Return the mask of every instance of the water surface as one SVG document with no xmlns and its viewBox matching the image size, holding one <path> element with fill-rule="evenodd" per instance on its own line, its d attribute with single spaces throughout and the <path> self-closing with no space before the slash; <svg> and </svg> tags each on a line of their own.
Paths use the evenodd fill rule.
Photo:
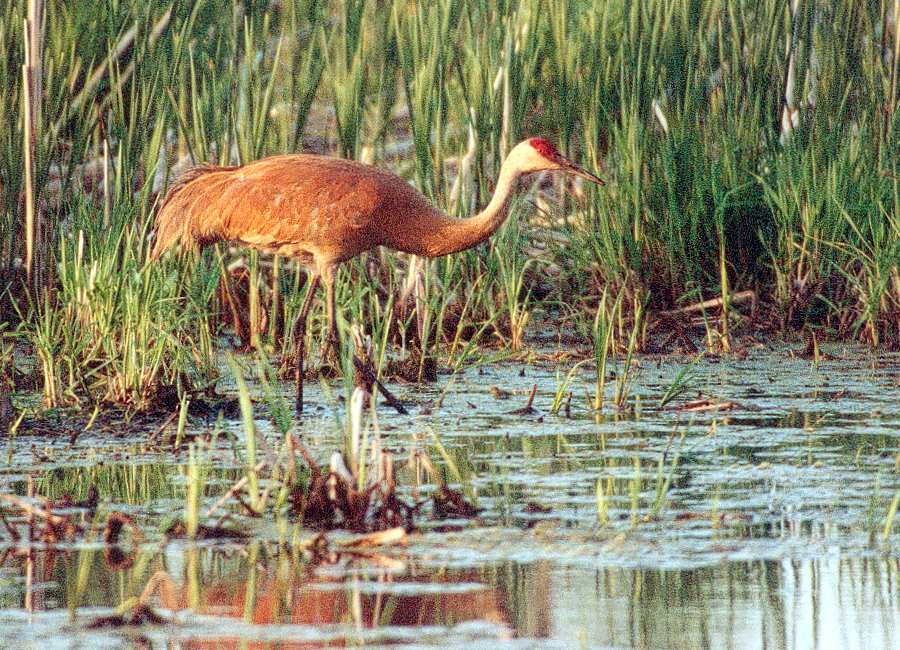
<svg viewBox="0 0 900 650">
<path fill-rule="evenodd" d="M 436 388 L 398 387 L 414 405 L 408 418 L 379 410 L 384 443 L 402 459 L 414 448 L 427 448 L 450 481 L 484 510 L 479 519 L 436 522 L 427 517 L 407 545 L 311 564 L 289 541 L 311 534 L 282 519 L 252 520 L 230 505 L 227 523 L 252 533 L 252 541 L 165 541 L 164 524 L 183 511 L 186 457 L 148 444 L 146 431 L 104 429 L 81 433 L 74 442 L 33 432 L 9 442 L 0 480 L 4 491 L 25 494 L 29 475 L 38 494 L 81 496 L 92 482 L 101 492 L 101 511 L 119 510 L 133 517 L 148 538 L 137 549 L 125 545 L 125 559 L 112 556 L 100 540 L 49 546 L 0 534 L 6 554 L 0 567 L 0 643 L 7 647 L 161 646 L 173 641 L 180 647 L 309 647 L 326 644 L 560 647 L 711 648 L 897 648 L 897 535 L 883 532 L 891 499 L 900 487 L 897 471 L 900 424 L 900 359 L 841 348 L 830 350 L 837 358 L 814 365 L 782 348 L 758 348 L 745 359 L 706 359 L 695 363 L 685 392 L 663 408 L 659 400 L 688 359 L 640 359 L 625 410 L 607 408 L 599 418 L 588 406 L 593 371 L 583 367 L 563 393 L 572 392 L 568 413 L 550 414 L 554 394 L 571 365 L 495 363 L 459 374 L 439 408 L 430 403 L 449 380 L 442 375 Z M 153 575 L 170 578 L 151 600 L 171 624 L 94 631 L 86 626 L 142 592 Z M 312 386 L 307 392 L 311 413 L 299 427 L 307 447 L 323 459 L 342 444 L 335 418 L 345 407 Z M 212 455 L 209 504 L 241 475 L 228 432 L 240 439 L 240 423 L 228 421 Z M 728 411 L 683 412 L 674 407 L 699 398 L 733 403 Z M 536 413 L 514 415 L 537 383 Z M 267 419 L 257 424 L 273 441 L 278 436 Z M 192 431 L 202 433 L 213 425 L 196 418 Z M 437 452 L 432 437 L 437 435 L 451 463 Z M 402 470 L 400 483 L 412 484 L 412 470 Z M 434 486 L 423 483 L 415 495 L 424 497 Z"/>
</svg>

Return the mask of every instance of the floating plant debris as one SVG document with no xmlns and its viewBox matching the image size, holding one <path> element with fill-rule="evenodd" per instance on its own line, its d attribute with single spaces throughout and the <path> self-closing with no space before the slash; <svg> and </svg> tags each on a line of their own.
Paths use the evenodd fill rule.
<svg viewBox="0 0 900 650">
<path fill-rule="evenodd" d="M 148 606 L 143 604 L 139 604 L 126 614 L 120 614 L 100 617 L 96 618 L 85 625 L 85 629 L 94 630 L 149 625 L 164 625 L 170 622 L 165 618 L 154 611 Z"/>
<path fill-rule="evenodd" d="M 249 537 L 249 532 L 232 527 L 198 524 L 194 538 L 200 540 L 241 540 Z M 165 535 L 171 539 L 184 539 L 190 537 L 188 528 L 185 522 L 179 520 L 171 524 L 165 531 Z"/>
<path fill-rule="evenodd" d="M 440 519 L 449 518 L 476 518 L 482 511 L 467 501 L 461 493 L 452 489 L 445 485 L 441 485 L 438 489 L 432 496 L 434 511 L 435 516 Z"/>
<path fill-rule="evenodd" d="M 700 399 L 673 406 L 674 411 L 689 412 L 724 411 L 734 410 L 740 407 L 737 403 L 729 401 L 717 401 L 710 399 Z"/>
<path fill-rule="evenodd" d="M 533 384 L 533 385 L 527 399 L 525 406 L 508 412 L 513 415 L 528 415 L 537 414 L 540 412 L 532 406 L 533 405 L 537 390 L 537 384 Z"/>
</svg>

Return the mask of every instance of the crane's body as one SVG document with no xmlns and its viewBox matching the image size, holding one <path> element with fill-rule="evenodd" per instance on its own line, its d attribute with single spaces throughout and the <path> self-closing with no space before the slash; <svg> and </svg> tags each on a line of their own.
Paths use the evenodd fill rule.
<svg viewBox="0 0 900 650">
<path fill-rule="evenodd" d="M 467 219 L 454 219 L 443 214 L 410 184 L 390 172 L 354 161 L 307 154 L 295 154 L 270 157 L 238 167 L 199 167 L 187 172 L 170 189 L 157 214 L 157 233 L 151 259 L 156 259 L 174 245 L 193 250 L 220 241 L 230 241 L 297 259 L 310 271 L 312 284 L 297 319 L 301 333 L 320 277 L 326 285 L 329 328 L 329 345 L 333 349 L 337 339 L 334 297 L 334 273 L 339 264 L 379 245 L 430 258 L 464 250 L 488 239 L 505 222 L 510 202 L 522 174 L 544 170 L 563 170 L 602 184 L 601 180 L 562 157 L 550 142 L 536 137 L 516 145 L 502 165 L 494 195 L 482 213 Z M 298 365 L 298 382 L 302 382 L 302 348 Z M 302 387 L 298 384 L 298 410 L 302 409 Z"/>
<path fill-rule="evenodd" d="M 297 259 L 312 270 L 321 272 L 327 265 L 336 265 L 378 245 L 388 245 L 403 250 L 403 241 L 420 242 L 408 251 L 427 255 L 426 239 L 443 217 L 412 186 L 383 170 L 353 161 L 314 155 L 298 154 L 271 157 L 239 167 L 225 168 L 200 168 L 200 174 L 187 183 L 166 202 L 160 214 L 160 225 L 155 256 L 176 242 L 185 247 L 200 247 L 216 241 L 231 241 Z"/>
</svg>

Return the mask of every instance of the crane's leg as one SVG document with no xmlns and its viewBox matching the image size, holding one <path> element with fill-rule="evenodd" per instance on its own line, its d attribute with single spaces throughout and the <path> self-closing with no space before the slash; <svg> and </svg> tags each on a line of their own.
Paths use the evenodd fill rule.
<svg viewBox="0 0 900 650">
<path fill-rule="evenodd" d="M 318 274 L 312 274 L 309 280 L 307 292 L 294 325 L 294 338 L 296 358 L 295 363 L 296 407 L 296 411 L 299 415 L 303 411 L 304 366 L 306 325 L 309 312 L 311 308 L 320 279 Z"/>
<path fill-rule="evenodd" d="M 325 345 L 322 356 L 323 360 L 330 358 L 336 369 L 340 369 L 340 343 L 336 319 L 335 271 L 334 267 L 327 267 L 322 273 L 326 290 L 326 301 L 328 328 Z"/>
<path fill-rule="evenodd" d="M 330 354 L 336 368 L 340 369 L 340 361 L 339 356 L 340 348 L 338 331 L 336 319 L 335 266 L 331 266 L 323 268 L 321 272 L 325 284 L 328 325 L 328 332 L 322 361 Z M 370 363 L 366 363 L 359 359 L 357 355 L 353 354 L 354 367 L 363 373 L 371 382 L 375 384 L 387 401 L 401 414 L 409 414 L 401 402 L 387 389 L 377 377 L 377 374 Z"/>
</svg>

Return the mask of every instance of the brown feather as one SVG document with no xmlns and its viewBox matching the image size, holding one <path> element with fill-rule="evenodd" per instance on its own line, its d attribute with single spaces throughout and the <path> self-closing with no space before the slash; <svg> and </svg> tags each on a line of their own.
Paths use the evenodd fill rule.
<svg viewBox="0 0 900 650">
<path fill-rule="evenodd" d="M 204 175 L 212 172 L 233 170 L 237 167 L 224 167 L 205 163 L 184 171 L 169 187 L 157 211 L 156 220 L 156 235 L 154 247 L 149 258 L 154 261 L 170 248 L 179 243 L 186 248 L 193 248 L 193 242 L 184 240 L 185 230 L 191 215 L 170 207 L 177 195 L 191 183 Z"/>
<path fill-rule="evenodd" d="M 232 241 L 299 259 L 302 263 L 318 268 L 338 264 L 382 243 L 406 251 L 405 240 L 420 252 L 415 242 L 436 231 L 449 220 L 434 209 L 418 191 L 399 177 L 378 168 L 353 161 L 314 155 L 297 154 L 271 157 L 239 167 L 226 168 L 205 166 L 191 170 L 180 178 L 168 193 L 157 214 L 157 240 L 151 257 L 156 260 L 165 250 L 177 244 L 189 249 L 206 246 L 217 241 Z"/>
</svg>

